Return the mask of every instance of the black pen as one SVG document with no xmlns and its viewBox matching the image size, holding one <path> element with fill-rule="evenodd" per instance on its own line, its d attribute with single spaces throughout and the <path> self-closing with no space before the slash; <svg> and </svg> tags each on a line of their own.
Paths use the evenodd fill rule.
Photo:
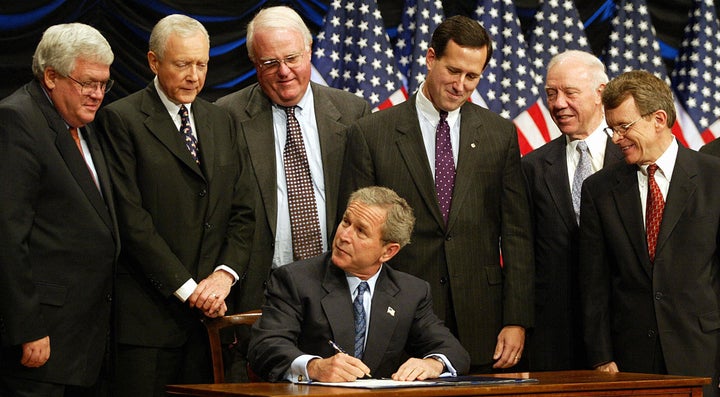
<svg viewBox="0 0 720 397">
<path fill-rule="evenodd" d="M 331 340 L 328 341 L 328 342 L 333 348 L 337 353 L 347 354 L 340 346 L 333 341 Z M 366 374 L 362 377 L 358 379 L 368 379 L 372 378 L 370 374 L 368 374 L 370 373 Z"/>
</svg>

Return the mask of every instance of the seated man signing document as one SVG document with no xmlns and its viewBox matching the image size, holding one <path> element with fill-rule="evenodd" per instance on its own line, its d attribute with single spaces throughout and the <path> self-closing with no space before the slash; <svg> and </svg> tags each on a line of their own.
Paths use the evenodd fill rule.
<svg viewBox="0 0 720 397">
<path fill-rule="evenodd" d="M 336 233 L 330 252 L 313 258 L 283 266 L 272 273 L 266 292 L 266 302 L 262 309 L 262 317 L 253 327 L 248 357 L 252 369 L 261 377 L 270 381 L 288 380 L 294 382 L 312 381 L 335 382 L 351 381 L 364 377 L 391 377 L 395 380 L 421 380 L 437 377 L 444 373 L 455 375 L 467 372 L 469 367 L 469 354 L 433 312 L 430 288 L 427 282 L 408 274 L 394 270 L 385 263 L 409 242 L 414 222 L 413 209 L 392 190 L 380 187 L 367 187 L 353 193 Z"/>
</svg>

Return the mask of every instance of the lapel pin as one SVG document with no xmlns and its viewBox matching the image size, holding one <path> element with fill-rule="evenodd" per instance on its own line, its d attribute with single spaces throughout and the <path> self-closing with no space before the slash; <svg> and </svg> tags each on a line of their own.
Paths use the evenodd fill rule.
<svg viewBox="0 0 720 397">
<path fill-rule="evenodd" d="M 471 143 L 471 148 L 476 148 L 476 143 L 472 142 L 474 143 Z"/>
<path fill-rule="evenodd" d="M 395 311 L 392 307 L 388 307 L 387 309 L 387 313 L 394 317 L 395 313 Z"/>
</svg>

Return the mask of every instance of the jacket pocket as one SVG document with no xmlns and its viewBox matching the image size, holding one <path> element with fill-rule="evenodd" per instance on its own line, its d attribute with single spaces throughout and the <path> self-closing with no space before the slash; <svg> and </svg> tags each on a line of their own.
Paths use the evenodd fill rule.
<svg viewBox="0 0 720 397">
<path fill-rule="evenodd" d="M 49 283 L 39 282 L 34 283 L 39 297 L 40 303 L 53 306 L 63 306 L 65 302 L 67 294 L 67 287 L 62 285 Z"/>
<path fill-rule="evenodd" d="M 700 326 L 702 331 L 707 333 L 708 332 L 717 331 L 720 327 L 720 311 L 714 311 L 712 312 L 704 313 L 699 316 L 699 320 Z"/>
</svg>

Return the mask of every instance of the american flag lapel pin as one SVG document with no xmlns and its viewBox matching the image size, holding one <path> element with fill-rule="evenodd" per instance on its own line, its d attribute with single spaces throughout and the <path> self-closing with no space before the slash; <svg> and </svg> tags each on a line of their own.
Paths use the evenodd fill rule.
<svg viewBox="0 0 720 397">
<path fill-rule="evenodd" d="M 387 309 L 387 313 L 394 317 L 395 313 L 395 311 L 392 307 L 388 307 Z"/>
</svg>

